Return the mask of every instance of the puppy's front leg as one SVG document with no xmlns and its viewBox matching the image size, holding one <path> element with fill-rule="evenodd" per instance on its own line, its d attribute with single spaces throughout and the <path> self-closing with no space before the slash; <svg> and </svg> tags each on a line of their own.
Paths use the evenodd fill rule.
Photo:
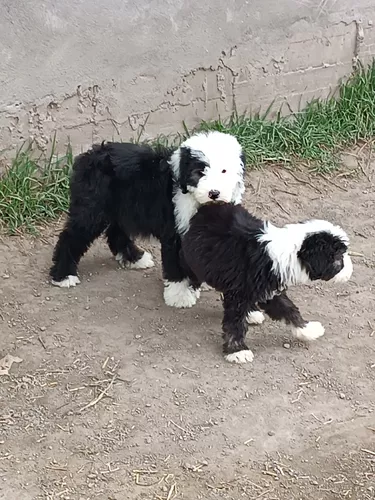
<svg viewBox="0 0 375 500">
<path fill-rule="evenodd" d="M 314 321 L 308 322 L 304 320 L 298 308 L 287 295 L 285 291 L 278 295 L 274 296 L 273 299 L 259 305 L 271 319 L 279 321 L 285 320 L 285 323 L 292 326 L 292 333 L 296 338 L 307 341 L 314 340 L 324 335 L 324 328 L 320 322 Z"/>
<path fill-rule="evenodd" d="M 223 338 L 224 342 L 223 349 L 226 361 L 240 363 L 252 362 L 254 356 L 252 352 L 246 345 L 245 340 L 247 329 L 246 317 L 249 310 L 253 310 L 249 306 L 249 304 L 241 301 L 241 297 L 237 294 L 231 293 L 225 293 L 223 298 L 224 314 L 222 325 L 223 331 Z"/>
</svg>

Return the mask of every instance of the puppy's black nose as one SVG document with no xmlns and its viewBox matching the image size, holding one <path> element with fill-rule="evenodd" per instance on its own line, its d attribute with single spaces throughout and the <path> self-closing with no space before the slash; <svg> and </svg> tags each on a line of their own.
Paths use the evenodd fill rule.
<svg viewBox="0 0 375 500">
<path fill-rule="evenodd" d="M 220 193 L 220 191 L 216 190 L 212 190 L 210 191 L 209 191 L 208 195 L 210 199 L 215 200 L 219 197 Z"/>
</svg>

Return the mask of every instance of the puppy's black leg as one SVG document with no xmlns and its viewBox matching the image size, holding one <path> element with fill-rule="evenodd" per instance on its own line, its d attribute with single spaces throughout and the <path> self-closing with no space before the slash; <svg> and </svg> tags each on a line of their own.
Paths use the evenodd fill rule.
<svg viewBox="0 0 375 500">
<path fill-rule="evenodd" d="M 254 310 L 257 308 L 249 307 L 248 303 L 241 300 L 240 294 L 225 293 L 223 298 L 224 314 L 222 325 L 224 342 L 223 349 L 226 360 L 230 362 L 240 363 L 251 362 L 253 359 L 253 353 L 246 345 L 245 340 L 247 329 L 246 317 L 249 310 Z"/>
<path fill-rule="evenodd" d="M 286 292 L 282 292 L 280 295 L 276 295 L 273 299 L 259 305 L 271 319 L 278 321 L 285 321 L 285 323 L 292 326 L 292 333 L 296 338 L 308 341 L 310 340 L 314 340 L 324 335 L 324 328 L 320 322 L 313 321 L 309 322 L 305 321 L 297 307 L 287 295 Z"/>
<path fill-rule="evenodd" d="M 105 229 L 105 222 L 97 220 L 94 226 L 84 226 L 78 225 L 74 218 L 69 218 L 63 230 L 60 235 L 53 254 L 53 265 L 50 270 L 50 274 L 53 285 L 66 288 L 73 287 L 80 283 L 77 273 L 77 267 L 81 258 L 88 249 L 92 243 Z"/>
<path fill-rule="evenodd" d="M 164 285 L 164 299 L 166 304 L 173 307 L 182 308 L 190 308 L 195 304 L 200 295 L 199 288 L 195 284 L 191 284 L 188 273 L 184 266 L 180 256 L 181 244 L 179 236 L 168 238 L 161 239 L 161 252 L 163 269 Z"/>
<path fill-rule="evenodd" d="M 131 269 L 144 269 L 153 267 L 154 263 L 151 254 L 137 247 L 130 237 L 123 231 L 121 229 L 117 224 L 113 223 L 107 228 L 106 235 L 109 248 L 119 263 L 123 268 L 127 267 Z"/>
</svg>

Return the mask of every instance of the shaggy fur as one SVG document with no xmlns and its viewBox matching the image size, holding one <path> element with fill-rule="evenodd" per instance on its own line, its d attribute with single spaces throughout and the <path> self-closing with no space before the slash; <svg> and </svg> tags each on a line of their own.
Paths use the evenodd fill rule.
<svg viewBox="0 0 375 500">
<path fill-rule="evenodd" d="M 274 320 L 283 320 L 292 327 L 293 334 L 299 339 L 312 340 L 324 335 L 324 327 L 319 322 L 307 322 L 301 315 L 298 309 L 285 293 L 288 286 L 319 280 L 338 282 L 348 281 L 352 273 L 352 263 L 348 253 L 349 240 L 344 231 L 339 227 L 325 221 L 315 220 L 297 224 L 289 224 L 281 228 L 253 217 L 243 207 L 230 204 L 208 204 L 199 208 L 197 213 L 191 220 L 189 229 L 182 238 L 182 255 L 189 277 L 197 289 L 203 281 L 223 294 L 224 317 L 222 322 L 224 343 L 224 353 L 228 362 L 244 362 L 253 360 L 253 355 L 245 343 L 247 321 L 253 323 L 261 323 L 264 319 L 263 311 Z"/>
<path fill-rule="evenodd" d="M 200 205 L 211 200 L 240 203 L 244 189 L 243 177 L 245 160 L 241 147 L 233 136 L 217 132 L 196 134 L 188 139 L 176 150 L 125 143 L 109 143 L 98 145 L 75 159 L 70 186 L 71 201 L 67 221 L 54 250 L 53 263 L 50 273 L 54 286 L 71 287 L 80 283 L 77 273 L 77 267 L 81 258 L 95 239 L 105 232 L 109 248 L 121 266 L 136 269 L 151 268 L 154 264 L 151 254 L 136 246 L 133 238 L 154 236 L 160 240 L 165 287 L 164 292 L 165 303 L 177 307 L 190 307 L 195 304 L 200 291 L 191 286 L 185 271 L 179 260 L 180 246 L 180 235 L 188 230 L 190 221 Z"/>
</svg>

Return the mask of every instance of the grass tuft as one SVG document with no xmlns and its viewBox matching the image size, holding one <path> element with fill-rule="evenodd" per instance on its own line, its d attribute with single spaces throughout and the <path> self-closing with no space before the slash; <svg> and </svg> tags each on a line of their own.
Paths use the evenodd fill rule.
<svg viewBox="0 0 375 500">
<path fill-rule="evenodd" d="M 372 139 L 375 135 L 375 63 L 367 69 L 362 69 L 340 85 L 335 96 L 325 100 L 315 100 L 309 103 L 304 110 L 288 117 L 279 117 L 272 121 L 267 121 L 265 116 L 234 116 L 229 120 L 204 123 L 198 128 L 202 130 L 216 130 L 233 134 L 237 137 L 246 152 L 248 164 L 254 166 L 270 162 L 292 163 L 303 160 L 309 162 L 314 169 L 319 171 L 328 172 L 338 165 L 338 152 L 344 148 L 361 140 Z"/>
<path fill-rule="evenodd" d="M 292 165 L 301 161 L 307 162 L 313 170 L 327 173 L 337 167 L 340 150 L 363 140 L 375 138 L 375 62 L 366 69 L 361 69 L 340 85 L 335 96 L 324 100 L 313 100 L 303 110 L 288 117 L 282 117 L 280 112 L 275 120 L 267 120 L 269 109 L 265 115 L 252 117 L 235 115 L 228 119 L 202 123 L 196 130 L 216 130 L 233 134 L 238 138 L 246 153 L 248 166 L 253 167 L 267 163 L 282 163 Z M 50 157 L 35 158 L 30 147 L 21 149 L 0 178 L 0 225 L 3 230 L 12 234 L 25 230 L 36 234 L 38 227 L 58 217 L 67 210 L 69 202 L 69 175 L 73 161 L 72 150 L 68 147 L 66 154 L 60 157 L 55 154 L 55 142 Z M 179 143 L 191 133 L 184 123 L 184 133 L 172 137 L 160 136 L 157 140 L 158 144 L 169 145 Z M 135 141 L 140 143 L 142 131 Z"/>
<path fill-rule="evenodd" d="M 52 154 L 47 157 L 33 158 L 31 147 L 21 148 L 9 166 L 5 170 L 0 179 L 0 228 L 9 234 L 15 234 L 25 230 L 30 233 L 37 234 L 39 226 L 57 218 L 69 207 L 69 178 L 73 157 L 71 147 L 67 148 L 66 155 L 60 157 L 54 154 L 55 147 L 53 143 Z"/>
</svg>

